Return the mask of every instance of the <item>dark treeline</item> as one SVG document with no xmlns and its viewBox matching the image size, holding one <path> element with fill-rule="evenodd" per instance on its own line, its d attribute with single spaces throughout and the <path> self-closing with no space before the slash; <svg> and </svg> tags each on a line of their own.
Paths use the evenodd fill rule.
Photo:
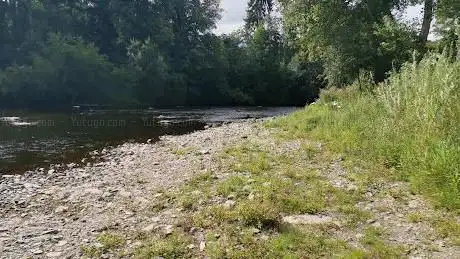
<svg viewBox="0 0 460 259">
<path fill-rule="evenodd" d="M 133 1 L 115 0 L 4 0 L 0 2 L 0 106 L 12 108 L 56 108 L 79 104 L 174 106 L 215 105 L 299 105 L 315 98 L 322 83 L 318 76 L 322 73 L 319 63 L 297 59 L 293 47 L 288 44 L 280 29 L 280 22 L 275 19 L 267 19 L 263 24 L 239 31 L 229 35 L 217 36 L 211 32 L 220 16 L 219 0 L 139 0 Z"/>
</svg>

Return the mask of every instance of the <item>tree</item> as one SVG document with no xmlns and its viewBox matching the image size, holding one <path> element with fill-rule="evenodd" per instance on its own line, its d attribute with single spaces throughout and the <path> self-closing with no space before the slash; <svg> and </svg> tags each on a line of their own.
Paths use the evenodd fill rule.
<svg viewBox="0 0 460 259">
<path fill-rule="evenodd" d="M 434 0 L 424 0 L 424 12 L 422 25 L 420 33 L 420 42 L 422 46 L 425 46 L 428 40 L 428 37 L 430 33 L 430 30 L 434 15 L 434 12 L 435 4 Z"/>
</svg>

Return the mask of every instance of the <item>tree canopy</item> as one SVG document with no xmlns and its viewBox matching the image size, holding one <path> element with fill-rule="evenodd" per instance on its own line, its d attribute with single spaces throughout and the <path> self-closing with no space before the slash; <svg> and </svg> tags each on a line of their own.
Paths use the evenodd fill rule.
<svg viewBox="0 0 460 259">
<path fill-rule="evenodd" d="M 247 26 L 229 35 L 216 35 L 212 32 L 221 15 L 220 0 L 137 0 L 133 1 L 115 0 L 1 0 L 0 5 L 0 105 L 4 107 L 64 107 L 84 103 L 121 105 L 172 106 L 197 105 L 301 105 L 314 100 L 321 87 L 347 85 L 363 75 L 371 75 L 375 81 L 383 81 L 390 70 L 397 69 L 406 61 L 412 58 L 413 50 L 424 53 L 432 17 L 436 14 L 442 38 L 438 47 L 456 48 L 459 4 L 452 0 L 370 0 L 364 1 L 250 0 L 248 4 Z M 415 3 L 425 3 L 424 23 L 418 28 L 410 26 L 396 19 L 395 12 Z M 281 17 L 271 14 L 275 9 L 279 10 Z"/>
</svg>

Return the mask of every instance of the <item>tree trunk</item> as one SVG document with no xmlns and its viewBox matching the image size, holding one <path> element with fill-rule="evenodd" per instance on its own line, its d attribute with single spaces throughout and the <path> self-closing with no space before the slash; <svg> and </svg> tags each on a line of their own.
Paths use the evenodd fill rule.
<svg viewBox="0 0 460 259">
<path fill-rule="evenodd" d="M 434 8 L 434 0 L 425 0 L 424 3 L 424 13 L 422 26 L 420 34 L 420 41 L 423 46 L 427 43 L 432 21 L 433 20 Z"/>
</svg>

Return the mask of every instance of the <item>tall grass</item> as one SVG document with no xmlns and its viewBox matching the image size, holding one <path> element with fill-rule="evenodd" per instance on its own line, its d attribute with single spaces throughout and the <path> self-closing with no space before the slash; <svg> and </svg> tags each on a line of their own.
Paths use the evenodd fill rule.
<svg viewBox="0 0 460 259">
<path fill-rule="evenodd" d="M 393 73 L 387 81 L 377 86 L 365 87 L 371 91 L 360 91 L 363 87 L 356 84 L 344 89 L 331 89 L 323 92 L 316 104 L 311 105 L 304 110 L 274 121 L 271 125 L 285 128 L 290 136 L 303 137 L 313 137 L 324 141 L 332 148 L 349 156 L 370 162 L 374 165 L 393 169 L 401 179 L 409 180 L 414 190 L 430 197 L 435 205 L 458 211 L 460 210 L 460 62 L 433 53 L 418 63 L 407 63 L 399 73 Z"/>
</svg>

